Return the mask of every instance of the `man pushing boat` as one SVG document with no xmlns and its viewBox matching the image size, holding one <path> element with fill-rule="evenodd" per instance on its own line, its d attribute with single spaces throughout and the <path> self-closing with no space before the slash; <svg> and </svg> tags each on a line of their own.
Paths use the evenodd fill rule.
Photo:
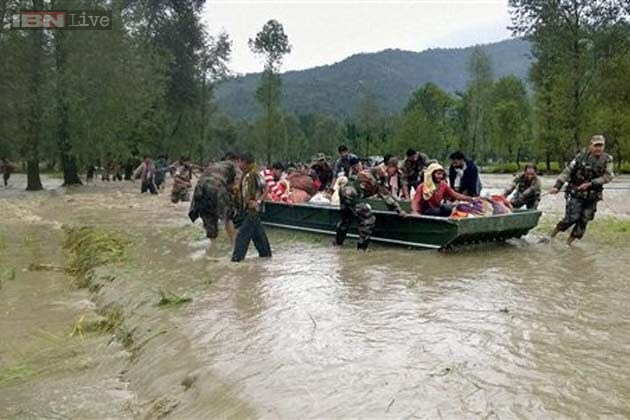
<svg viewBox="0 0 630 420">
<path fill-rule="evenodd" d="M 551 235 L 553 239 L 559 232 L 563 232 L 574 226 L 567 241 L 568 246 L 577 239 L 581 239 L 586 231 L 587 224 L 594 219 L 597 208 L 597 203 L 603 199 L 603 186 L 613 180 L 613 160 L 611 156 L 605 153 L 605 140 L 603 135 L 595 135 L 591 139 L 589 148 L 576 156 L 569 164 L 560 175 L 554 186 L 549 192 L 556 195 L 565 183 L 567 184 L 566 193 L 566 209 L 564 218 L 558 223 Z"/>
<path fill-rule="evenodd" d="M 358 220 L 358 229 L 359 241 L 356 249 L 367 250 L 376 220 L 369 205 L 366 201 L 366 198 L 377 195 L 383 200 L 390 210 L 396 211 L 402 217 L 406 217 L 406 213 L 383 185 L 381 181 L 386 178 L 386 172 L 383 168 L 375 167 L 361 171 L 361 165 L 357 157 L 350 157 L 349 164 L 356 176 L 350 176 L 350 181 L 339 190 L 340 200 L 340 210 L 341 218 L 336 227 L 336 233 L 335 244 L 340 247 L 344 242 L 351 224 L 354 220 Z"/>
</svg>

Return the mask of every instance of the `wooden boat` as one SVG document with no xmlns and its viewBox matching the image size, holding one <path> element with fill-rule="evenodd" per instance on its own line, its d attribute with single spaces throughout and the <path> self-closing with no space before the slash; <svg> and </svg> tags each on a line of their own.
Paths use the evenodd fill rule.
<svg viewBox="0 0 630 420">
<path fill-rule="evenodd" d="M 517 210 L 510 214 L 460 219 L 452 219 L 441 217 L 410 215 L 406 218 L 401 218 L 394 212 L 384 210 L 382 201 L 370 202 L 377 220 L 372 238 L 376 242 L 422 248 L 441 249 L 464 244 L 499 241 L 523 236 L 536 226 L 541 215 L 540 210 Z M 300 204 L 288 205 L 283 203 L 265 202 L 262 220 L 265 225 L 279 228 L 333 235 L 340 216 L 338 207 L 330 205 Z M 352 225 L 349 236 L 357 238 L 356 227 Z"/>
</svg>

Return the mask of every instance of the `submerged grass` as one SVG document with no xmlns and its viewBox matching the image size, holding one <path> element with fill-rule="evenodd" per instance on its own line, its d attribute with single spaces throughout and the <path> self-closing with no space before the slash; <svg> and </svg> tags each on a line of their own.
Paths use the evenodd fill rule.
<svg viewBox="0 0 630 420">
<path fill-rule="evenodd" d="M 162 289 L 159 289 L 158 292 L 160 299 L 157 305 L 161 307 L 167 307 L 178 306 L 192 301 L 193 298 L 180 296 L 170 291 Z"/>
<path fill-rule="evenodd" d="M 4 367 L 0 367 L 0 386 L 6 385 L 23 380 L 37 373 L 24 361 L 20 361 L 14 365 Z"/>
<path fill-rule="evenodd" d="M 76 228 L 64 227 L 65 234 L 64 249 L 69 253 L 69 260 L 66 268 L 67 272 L 75 276 L 77 287 L 87 287 L 92 270 L 97 267 L 106 264 L 123 262 L 128 259 L 128 248 L 130 244 L 129 240 L 116 234 L 91 227 L 82 227 Z"/>
</svg>

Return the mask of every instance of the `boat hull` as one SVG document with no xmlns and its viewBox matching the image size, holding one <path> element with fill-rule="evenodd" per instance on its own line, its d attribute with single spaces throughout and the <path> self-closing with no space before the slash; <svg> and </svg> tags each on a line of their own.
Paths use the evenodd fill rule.
<svg viewBox="0 0 630 420">
<path fill-rule="evenodd" d="M 410 215 L 403 219 L 393 212 L 376 209 L 372 211 L 377 219 L 372 237 L 373 241 L 398 245 L 434 249 L 446 248 L 452 246 L 473 243 L 498 241 L 522 236 L 537 225 L 541 212 L 536 210 L 516 211 L 510 214 L 484 217 L 460 219 L 451 219 L 439 217 Z M 289 205 L 282 203 L 266 202 L 262 218 L 264 224 L 268 226 L 323 234 L 334 235 L 336 226 L 340 218 L 340 211 L 338 207 L 326 205 L 299 204 Z M 356 227 L 353 223 L 348 236 L 357 237 Z"/>
</svg>

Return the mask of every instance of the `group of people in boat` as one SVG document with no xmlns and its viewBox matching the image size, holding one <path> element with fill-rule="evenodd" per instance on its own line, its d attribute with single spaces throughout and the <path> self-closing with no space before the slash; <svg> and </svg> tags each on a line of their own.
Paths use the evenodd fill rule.
<svg viewBox="0 0 630 420">
<path fill-rule="evenodd" d="M 275 201 L 296 202 L 292 197 L 316 203 L 329 202 L 340 205 L 340 219 L 336 229 L 335 245 L 342 245 L 352 223 L 356 221 L 359 238 L 358 249 L 367 249 L 376 220 L 367 199 L 378 197 L 393 211 L 404 217 L 408 215 L 400 206 L 401 201 L 410 201 L 412 214 L 442 217 L 454 216 L 459 213 L 457 203 L 464 202 L 474 202 L 481 204 L 480 194 L 482 186 L 478 166 L 459 151 L 449 154 L 450 164 L 447 171 L 440 163 L 413 149 L 407 149 L 404 161 L 393 155 L 386 155 L 381 163 L 360 160 L 343 145 L 338 148 L 339 158 L 331 165 L 323 154 L 316 156 L 307 174 L 314 180 L 311 188 L 304 188 L 309 182 L 300 181 L 296 189 L 304 189 L 304 194 L 291 193 L 291 178 L 306 177 L 303 170 L 300 175 L 284 173 L 285 167 L 282 163 L 276 163 L 262 173 L 267 189 L 264 197 Z M 605 138 L 601 135 L 594 135 L 590 140 L 588 147 L 579 153 L 561 173 L 549 194 L 557 194 L 566 183 L 566 214 L 551 234 L 553 238 L 560 232 L 573 228 L 567 241 L 568 245 L 583 237 L 587 225 L 594 217 L 598 203 L 603 197 L 603 186 L 613 179 L 612 157 L 605 153 Z M 524 170 L 515 177 L 502 193 L 492 197 L 494 208 L 506 205 L 511 209 L 537 209 L 542 195 L 542 185 L 535 163 L 525 164 Z M 310 191 L 317 191 L 314 196 Z"/>
</svg>

